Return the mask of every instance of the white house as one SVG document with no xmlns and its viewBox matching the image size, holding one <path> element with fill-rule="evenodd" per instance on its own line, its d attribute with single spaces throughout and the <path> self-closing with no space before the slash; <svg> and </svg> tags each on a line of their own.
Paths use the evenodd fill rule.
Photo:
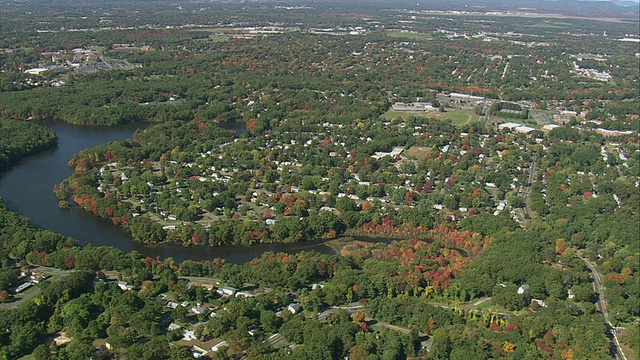
<svg viewBox="0 0 640 360">
<path fill-rule="evenodd" d="M 133 285 L 128 284 L 128 283 L 123 281 L 119 281 L 118 283 L 118 287 L 122 289 L 124 291 L 132 290 L 133 289 Z"/>
<path fill-rule="evenodd" d="M 525 285 L 520 286 L 517 291 L 518 294 L 523 294 L 528 290 L 530 286 L 527 284 L 523 284 Z"/>
<path fill-rule="evenodd" d="M 183 333 L 183 339 L 187 341 L 196 340 L 197 338 L 195 335 L 195 334 L 194 330 L 184 330 Z"/>
<path fill-rule="evenodd" d="M 211 350 L 214 352 L 216 352 L 222 348 L 223 347 L 227 347 L 228 345 L 227 341 L 223 341 L 219 343 L 213 346 L 212 346 Z"/>
<path fill-rule="evenodd" d="M 237 292 L 237 289 L 236 289 L 232 287 L 225 286 L 216 290 L 217 293 L 221 295 L 232 296 Z"/>
<path fill-rule="evenodd" d="M 165 305 L 168 307 L 172 309 L 174 309 L 178 307 L 180 305 L 176 302 L 169 302 Z"/>
</svg>

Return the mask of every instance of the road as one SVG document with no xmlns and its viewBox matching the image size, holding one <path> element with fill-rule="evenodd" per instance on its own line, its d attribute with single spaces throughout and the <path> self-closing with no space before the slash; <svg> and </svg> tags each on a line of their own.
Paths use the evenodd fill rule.
<svg viewBox="0 0 640 360">
<path fill-rule="evenodd" d="M 595 307 L 603 314 L 605 322 L 611 335 L 610 338 L 615 348 L 615 354 L 617 359 L 628 360 L 624 353 L 617 337 L 617 331 L 609 319 L 606 300 L 604 292 L 605 288 L 602 284 L 602 276 L 597 269 L 587 258 L 583 257 L 581 251 L 576 249 L 575 252 L 578 257 L 585 262 L 585 263 L 589 268 L 594 281 L 593 284 L 594 290 L 598 296 L 598 300 Z"/>
<path fill-rule="evenodd" d="M 534 214 L 529 205 L 527 201 L 531 192 L 531 188 L 534 180 L 535 180 L 536 165 L 537 159 L 537 154 L 533 152 L 531 164 L 529 170 L 529 174 L 527 186 L 525 188 L 522 192 L 521 196 L 525 202 L 525 210 L 530 218 L 534 218 Z"/>
<path fill-rule="evenodd" d="M 16 296 L 16 300 L 12 302 L 0 304 L 0 308 L 5 309 L 11 309 L 15 308 L 24 302 L 35 297 L 41 293 L 41 290 L 39 284 L 35 284 L 33 288 L 27 290 L 23 293 Z M 59 281 L 61 278 L 70 274 L 74 271 L 70 270 L 62 270 L 53 268 L 36 266 L 33 272 L 39 272 L 47 274 L 55 274 L 60 276 L 54 278 L 52 281 Z"/>
</svg>

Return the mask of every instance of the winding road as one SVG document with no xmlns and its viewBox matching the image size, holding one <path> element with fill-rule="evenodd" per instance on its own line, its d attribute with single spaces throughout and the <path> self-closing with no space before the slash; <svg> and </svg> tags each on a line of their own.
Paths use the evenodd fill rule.
<svg viewBox="0 0 640 360">
<path fill-rule="evenodd" d="M 591 275 L 594 281 L 593 284 L 594 290 L 598 296 L 598 300 L 595 307 L 603 314 L 606 325 L 611 335 L 612 345 L 615 345 L 615 354 L 617 359 L 627 360 L 619 341 L 617 337 L 617 331 L 615 326 L 610 322 L 607 309 L 607 305 L 604 293 L 605 288 L 602 284 L 602 276 L 597 269 L 587 258 L 583 256 L 580 250 L 575 249 L 576 254 L 588 267 L 590 269 Z"/>
</svg>

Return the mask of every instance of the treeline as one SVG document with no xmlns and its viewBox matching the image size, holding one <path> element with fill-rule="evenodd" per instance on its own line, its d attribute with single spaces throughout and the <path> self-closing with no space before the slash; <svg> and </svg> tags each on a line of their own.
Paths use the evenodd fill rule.
<svg viewBox="0 0 640 360">
<path fill-rule="evenodd" d="M 11 120 L 4 116 L 0 116 L 0 170 L 6 170 L 17 161 L 24 157 L 55 146 L 57 143 L 57 138 L 56 133 L 46 127 L 25 121 Z"/>
</svg>

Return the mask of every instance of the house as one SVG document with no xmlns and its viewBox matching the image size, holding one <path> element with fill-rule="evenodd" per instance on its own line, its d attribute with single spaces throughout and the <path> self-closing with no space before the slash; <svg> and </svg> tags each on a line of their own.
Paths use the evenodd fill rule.
<svg viewBox="0 0 640 360">
<path fill-rule="evenodd" d="M 15 289 L 15 293 L 19 293 L 34 285 L 34 284 L 30 282 L 26 282 L 22 284 Z"/>
<path fill-rule="evenodd" d="M 239 291 L 234 295 L 237 297 L 242 297 L 246 298 L 250 297 L 254 297 L 257 296 L 253 294 L 245 291 Z"/>
<path fill-rule="evenodd" d="M 121 290 L 126 291 L 131 290 L 134 288 L 133 285 L 126 283 L 128 282 L 122 281 L 118 281 L 118 286 Z"/>
<path fill-rule="evenodd" d="M 213 346 L 212 345 L 211 351 L 216 352 L 222 348 L 225 347 L 229 346 L 228 345 L 227 341 L 221 341 L 221 342 Z"/>
<path fill-rule="evenodd" d="M 532 299 L 532 305 L 535 302 L 536 303 L 541 307 L 547 307 L 547 305 L 543 300 L 539 299 Z"/>
<path fill-rule="evenodd" d="M 167 331 L 172 331 L 177 330 L 181 328 L 181 326 L 175 323 L 172 323 L 168 326 Z"/>
<path fill-rule="evenodd" d="M 50 69 L 44 68 L 31 68 L 33 69 L 28 69 L 24 71 L 24 73 L 29 74 L 35 75 L 39 75 L 44 72 L 48 71 Z"/>
<path fill-rule="evenodd" d="M 523 294 L 528 290 L 530 286 L 527 284 L 523 284 L 525 285 L 520 286 L 517 291 L 518 294 Z"/>
<path fill-rule="evenodd" d="M 190 310 L 193 314 L 198 315 L 206 313 L 207 309 L 201 306 L 195 306 L 190 309 Z"/>
<path fill-rule="evenodd" d="M 187 341 L 196 340 L 197 340 L 197 338 L 194 330 L 184 330 L 183 333 L 183 339 Z"/>
<path fill-rule="evenodd" d="M 171 302 L 171 301 L 167 303 L 166 306 L 172 309 L 173 309 L 177 308 L 179 304 L 176 302 Z"/>
<path fill-rule="evenodd" d="M 31 282 L 36 283 L 36 284 L 39 283 L 49 277 L 48 276 L 48 275 L 40 273 L 34 273 L 30 275 Z"/>
<path fill-rule="evenodd" d="M 217 293 L 224 296 L 233 296 L 237 291 L 238 290 L 232 287 L 225 286 L 216 290 Z"/>
<path fill-rule="evenodd" d="M 292 303 L 287 306 L 287 309 L 293 314 L 299 313 L 302 309 L 300 305 L 301 304 L 296 303 Z"/>
</svg>

